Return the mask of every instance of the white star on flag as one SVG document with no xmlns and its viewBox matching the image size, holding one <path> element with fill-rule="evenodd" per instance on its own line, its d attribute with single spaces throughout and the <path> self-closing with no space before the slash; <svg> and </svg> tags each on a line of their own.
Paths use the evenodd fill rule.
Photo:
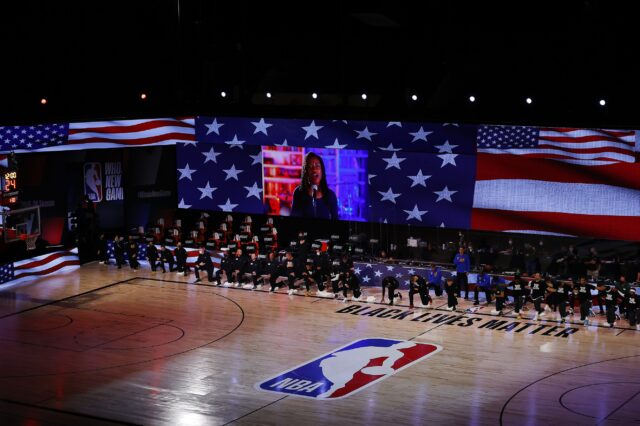
<svg viewBox="0 0 640 426">
<path fill-rule="evenodd" d="M 382 273 L 381 271 L 377 270 L 374 273 L 375 277 L 381 277 Z"/>
<path fill-rule="evenodd" d="M 406 158 L 398 158 L 395 152 L 394 152 L 390 158 L 383 158 L 382 160 L 388 163 L 385 169 L 385 170 L 393 167 L 398 169 L 401 170 L 400 164 L 401 162 L 406 160 Z"/>
<path fill-rule="evenodd" d="M 217 122 L 217 118 L 214 118 L 213 122 L 210 124 L 205 124 L 205 125 L 208 129 L 206 134 L 208 135 L 213 132 L 217 134 L 218 135 L 220 135 L 219 130 L 224 124 L 225 123 L 219 123 Z"/>
<path fill-rule="evenodd" d="M 393 145 L 393 143 L 391 143 L 386 147 L 380 147 L 379 149 L 383 151 L 400 151 L 403 149 L 399 148 L 395 148 Z"/>
<path fill-rule="evenodd" d="M 421 126 L 419 130 L 416 132 L 409 132 L 409 134 L 413 136 L 413 140 L 411 141 L 412 143 L 419 140 L 423 140 L 423 141 L 427 142 L 427 136 L 434 132 L 426 131 L 425 132 L 422 126 Z"/>
<path fill-rule="evenodd" d="M 304 129 L 306 133 L 304 140 L 312 136 L 316 138 L 317 139 L 319 139 L 318 132 L 320 129 L 324 127 L 325 126 L 316 126 L 315 121 L 314 119 L 309 126 L 303 126 L 302 129 Z"/>
<path fill-rule="evenodd" d="M 423 175 L 421 168 L 415 176 L 407 176 L 407 178 L 411 179 L 412 183 L 411 187 L 413 187 L 417 185 L 420 185 L 426 187 L 426 180 L 430 178 L 432 176 L 430 175 Z"/>
<path fill-rule="evenodd" d="M 356 267 L 355 269 L 354 267 L 354 273 L 358 274 L 358 276 L 361 272 L 361 271 L 360 267 Z"/>
<path fill-rule="evenodd" d="M 379 133 L 370 132 L 368 129 L 368 127 L 365 127 L 362 131 L 354 130 L 359 135 L 355 138 L 357 139 L 362 138 L 368 139 L 366 140 L 372 141 L 371 137 L 378 134 Z"/>
<path fill-rule="evenodd" d="M 414 275 L 415 274 L 415 270 L 412 268 L 408 270 L 408 274 L 410 275 Z"/>
<path fill-rule="evenodd" d="M 226 144 L 232 147 L 238 147 L 241 149 L 243 149 L 243 144 L 246 142 L 243 140 L 238 140 L 237 135 L 234 135 L 233 139 L 229 141 L 225 141 L 225 145 Z"/>
<path fill-rule="evenodd" d="M 390 127 L 395 126 L 402 127 L 402 126 L 401 122 L 400 122 L 390 121 L 392 122 L 388 122 L 387 127 L 387 128 Z"/>
<path fill-rule="evenodd" d="M 332 149 L 342 149 L 346 147 L 348 145 L 346 144 L 339 144 L 338 138 L 336 138 L 333 144 L 325 146 L 325 148 Z"/>
<path fill-rule="evenodd" d="M 195 140 L 185 140 L 177 141 L 177 143 L 180 143 L 186 146 L 189 145 L 197 146 L 197 140 L 193 139 Z M 49 137 L 45 135 L 45 139 Z M 24 141 L 23 139 L 21 142 L 21 144 L 23 140 Z M 57 143 L 60 144 L 60 142 Z"/>
<path fill-rule="evenodd" d="M 445 228 L 445 226 L 444 222 L 441 222 L 440 226 L 438 227 L 442 228 Z"/>
<path fill-rule="evenodd" d="M 372 174 L 368 174 L 368 184 L 371 184 L 371 179 L 377 176 L 378 175 Z"/>
<path fill-rule="evenodd" d="M 372 268 L 372 264 L 371 263 L 367 263 L 365 266 L 365 268 Z"/>
<path fill-rule="evenodd" d="M 232 164 L 232 167 L 229 169 L 223 169 L 223 170 L 227 175 L 225 179 L 225 181 L 230 179 L 234 179 L 238 181 L 238 174 L 239 174 L 243 172 L 243 170 L 239 170 L 235 168 L 235 164 Z"/>
<path fill-rule="evenodd" d="M 231 204 L 229 197 L 224 205 L 218 205 L 219 208 L 224 211 L 229 211 L 229 212 L 233 211 L 234 208 L 238 206 L 238 204 Z"/>
<path fill-rule="evenodd" d="M 191 207 L 191 205 L 189 205 L 185 204 L 184 199 L 181 199 L 181 200 L 178 205 L 178 208 L 185 209 L 187 209 Z"/>
<path fill-rule="evenodd" d="M 372 279 L 368 276 L 364 276 L 363 278 L 362 276 L 362 281 L 366 283 L 367 283 Z"/>
<path fill-rule="evenodd" d="M 396 273 L 395 276 L 396 278 L 400 278 L 402 277 L 402 273 Z"/>
<path fill-rule="evenodd" d="M 211 187 L 209 182 L 208 180 L 205 186 L 206 187 L 200 187 L 196 188 L 200 191 L 201 191 L 201 195 L 200 199 L 207 197 L 211 199 L 212 199 L 212 193 L 218 188 L 214 187 Z"/>
<path fill-rule="evenodd" d="M 208 152 L 202 152 L 202 153 L 205 157 L 204 163 L 207 163 L 208 161 L 212 161 L 217 164 L 217 156 L 221 155 L 221 153 L 217 153 L 215 152 L 213 147 L 212 146 Z"/>
<path fill-rule="evenodd" d="M 450 146 L 449 141 L 444 141 L 446 142 L 442 145 L 435 145 L 436 149 L 437 147 L 439 151 L 439 153 L 452 153 L 453 148 L 455 148 L 459 145 L 451 145 Z"/>
<path fill-rule="evenodd" d="M 404 212 L 408 214 L 407 221 L 413 219 L 415 219 L 421 222 L 422 222 L 422 216 L 428 212 L 427 210 L 423 211 L 419 211 L 417 204 L 415 204 L 413 210 L 403 210 Z"/>
<path fill-rule="evenodd" d="M 437 156 L 443 160 L 441 167 L 441 168 L 448 164 L 452 164 L 453 166 L 457 166 L 455 159 L 458 155 L 459 154 L 442 154 Z"/>
<path fill-rule="evenodd" d="M 393 202 L 395 205 L 396 203 L 395 197 L 396 198 L 402 195 L 400 194 L 402 193 L 393 193 L 392 189 L 393 188 L 389 187 L 388 191 L 384 192 L 380 191 L 376 191 L 382 195 L 382 199 L 379 201 L 383 201 L 387 200 Z"/>
<path fill-rule="evenodd" d="M 259 122 L 251 122 L 255 127 L 254 133 L 253 134 L 259 133 L 263 133 L 264 135 L 268 136 L 267 129 L 272 126 L 274 125 L 272 124 L 264 122 L 264 118 L 261 118 Z"/>
<path fill-rule="evenodd" d="M 386 269 L 387 267 L 387 271 L 393 271 L 394 267 L 392 266 L 387 266 Z"/>
<path fill-rule="evenodd" d="M 260 151 L 260 153 L 256 155 L 251 155 L 249 156 L 253 159 L 252 166 L 256 164 L 262 164 L 262 159 L 263 161 L 262 155 L 262 151 Z"/>
<path fill-rule="evenodd" d="M 443 199 L 452 202 L 451 196 L 457 192 L 459 191 L 450 191 L 446 185 L 443 190 L 439 191 L 434 191 L 434 193 L 438 195 L 436 202 L 438 202 Z"/>
<path fill-rule="evenodd" d="M 180 172 L 180 175 L 179 180 L 183 178 L 186 178 L 190 180 L 193 180 L 191 175 L 197 171 L 197 169 L 190 169 L 188 162 L 185 167 L 186 168 L 180 169 L 181 168 L 176 169 Z"/>
<path fill-rule="evenodd" d="M 283 139 L 285 140 L 280 144 L 275 144 L 275 146 L 289 146 L 288 143 L 287 139 Z"/>
<path fill-rule="evenodd" d="M 254 182 L 253 186 L 251 187 L 244 187 L 248 192 L 247 196 L 245 197 L 248 198 L 254 196 L 260 200 L 261 200 L 261 196 L 262 188 L 257 187 L 257 182 Z"/>
</svg>

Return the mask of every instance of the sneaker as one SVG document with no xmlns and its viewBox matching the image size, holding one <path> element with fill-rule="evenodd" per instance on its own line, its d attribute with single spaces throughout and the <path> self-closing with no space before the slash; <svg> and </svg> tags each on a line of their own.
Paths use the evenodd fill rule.
<svg viewBox="0 0 640 426">
<path fill-rule="evenodd" d="M 184 272 L 177 272 L 177 275 L 184 275 Z"/>
<path fill-rule="evenodd" d="M 589 324 L 589 322 L 586 318 L 583 323 L 584 326 L 588 326 Z"/>
<path fill-rule="evenodd" d="M 396 297 L 400 300 L 402 300 L 402 295 L 401 293 L 397 293 L 397 296 Z"/>
<path fill-rule="evenodd" d="M 201 280 L 202 279 L 198 278 L 194 281 L 194 283 L 201 282 Z"/>
<path fill-rule="evenodd" d="M 636 330 L 640 330 L 640 324 L 639 324 L 637 325 L 636 326 Z"/>
<path fill-rule="evenodd" d="M 532 319 L 532 321 L 537 321 L 539 317 L 538 313 L 536 313 Z"/>
<path fill-rule="evenodd" d="M 260 284 L 255 287 L 255 288 L 259 290 L 263 289 L 262 288 L 262 284 Z"/>
<path fill-rule="evenodd" d="M 566 319 L 565 318 L 561 318 L 560 323 L 560 324 L 564 324 L 566 323 Z"/>
<path fill-rule="evenodd" d="M 454 311 L 455 309 L 455 307 L 450 307 L 446 308 L 448 311 Z"/>
<path fill-rule="evenodd" d="M 609 326 L 611 328 L 615 327 L 614 326 L 614 323 L 610 323 Z"/>
<path fill-rule="evenodd" d="M 491 313 L 493 315 L 499 315 L 499 311 L 495 310 L 492 310 Z"/>
<path fill-rule="evenodd" d="M 520 313 L 518 313 L 516 317 L 516 319 L 522 319 L 522 317 Z"/>
<path fill-rule="evenodd" d="M 432 308 L 432 306 L 433 308 L 432 303 L 430 303 L 425 307 L 428 308 Z"/>
<path fill-rule="evenodd" d="M 545 309 L 544 307 L 545 312 L 550 312 L 552 311 L 550 307 L 547 305 L 545 305 Z"/>
<path fill-rule="evenodd" d="M 473 304 L 474 306 L 478 306 L 479 305 L 479 301 L 477 300 L 475 300 Z"/>
<path fill-rule="evenodd" d="M 288 290 L 287 294 L 290 295 L 294 294 L 293 293 L 293 290 Z"/>
<path fill-rule="evenodd" d="M 240 283 L 239 282 L 235 282 L 234 285 L 234 287 L 240 287 Z"/>
<path fill-rule="evenodd" d="M 546 314 L 546 312 L 542 311 L 544 312 L 540 312 L 539 315 L 541 317 L 545 316 Z"/>
<path fill-rule="evenodd" d="M 573 315 L 574 314 L 574 310 L 571 308 L 569 308 L 568 313 L 569 315 Z"/>
</svg>

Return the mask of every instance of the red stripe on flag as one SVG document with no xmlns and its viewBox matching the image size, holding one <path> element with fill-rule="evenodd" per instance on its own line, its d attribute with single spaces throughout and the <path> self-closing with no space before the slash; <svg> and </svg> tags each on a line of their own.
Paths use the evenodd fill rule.
<svg viewBox="0 0 640 426">
<path fill-rule="evenodd" d="M 544 140 L 556 142 L 580 143 L 584 142 L 607 141 L 628 145 L 631 149 L 635 146 L 635 142 L 629 142 L 622 139 L 611 136 L 599 135 L 571 136 L 540 135 L 540 140 Z"/>
<path fill-rule="evenodd" d="M 69 252 L 58 252 L 50 255 L 40 260 L 38 260 L 17 266 L 15 266 L 15 271 L 22 269 L 28 269 L 44 265 L 57 259 L 61 257 L 70 256 L 76 256 Z"/>
<path fill-rule="evenodd" d="M 149 121 L 127 126 L 109 126 L 97 127 L 75 128 L 69 129 L 69 135 L 87 132 L 104 133 L 127 133 L 144 131 L 164 127 L 175 127 L 194 128 L 194 125 L 176 120 L 151 120 Z"/>
<path fill-rule="evenodd" d="M 18 273 L 15 274 L 15 279 L 16 279 L 28 276 L 37 276 L 46 275 L 61 269 L 64 267 L 69 266 L 80 265 L 79 260 L 69 260 L 60 263 L 50 268 L 34 272 Z"/>
<path fill-rule="evenodd" d="M 604 166 L 586 166 L 508 154 L 496 154 L 478 153 L 477 162 L 476 180 L 511 179 L 526 179 L 557 182 L 574 183 L 604 184 L 640 190 L 640 166 L 636 163 L 627 163 L 623 162 Z"/>
<path fill-rule="evenodd" d="M 549 145 L 544 143 L 540 143 L 538 147 L 540 149 L 551 149 L 565 152 L 581 154 L 586 153 L 607 153 L 611 152 L 618 153 L 625 155 L 634 156 L 633 150 L 629 149 L 607 146 L 588 148 L 569 148 L 565 146 Z"/>
<path fill-rule="evenodd" d="M 541 231 L 579 236 L 636 241 L 640 241 L 640 217 L 624 216 L 579 215 L 554 212 L 524 212 L 489 209 L 473 209 L 471 220 L 471 229 L 498 231 L 518 230 L 527 231 Z"/>
<path fill-rule="evenodd" d="M 178 140 L 191 141 L 195 140 L 195 136 L 181 133 L 168 133 L 144 138 L 120 139 L 109 139 L 107 134 L 103 137 L 95 137 L 73 140 L 69 140 L 68 144 L 106 143 L 111 143 L 130 146 L 133 145 L 144 145 L 170 140 Z"/>
</svg>

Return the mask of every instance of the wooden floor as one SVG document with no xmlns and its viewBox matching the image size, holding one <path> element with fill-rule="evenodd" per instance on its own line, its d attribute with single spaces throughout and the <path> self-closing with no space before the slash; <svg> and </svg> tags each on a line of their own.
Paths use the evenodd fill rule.
<svg viewBox="0 0 640 426">
<path fill-rule="evenodd" d="M 386 305 L 345 302 L 336 300 L 211 286 L 187 284 L 185 277 L 89 264 L 74 272 L 0 288 L 0 424 L 51 424 L 240 425 L 375 424 L 574 425 L 640 424 L 640 332 L 630 328 L 622 320 L 615 329 L 574 324 L 560 326 L 554 316 L 539 322 L 489 316 L 490 306 L 473 313 L 446 312 L 446 300 L 435 298 L 434 309 L 417 309 L 407 314 L 406 294 L 394 316 L 379 317 Z M 443 350 L 351 396 L 337 400 L 318 400 L 258 391 L 255 384 L 360 338 L 379 337 L 438 344 Z M 379 298 L 375 288 L 364 295 Z"/>
</svg>

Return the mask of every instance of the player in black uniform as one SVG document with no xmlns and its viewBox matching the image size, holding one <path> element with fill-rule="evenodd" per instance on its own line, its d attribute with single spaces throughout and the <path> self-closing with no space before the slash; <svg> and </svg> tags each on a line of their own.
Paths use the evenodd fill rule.
<svg viewBox="0 0 640 426">
<path fill-rule="evenodd" d="M 458 303 L 457 301 L 456 294 L 459 291 L 456 286 L 452 277 L 448 277 L 445 282 L 445 290 L 447 294 L 448 300 L 448 306 L 447 310 L 454 311 Z"/>
<path fill-rule="evenodd" d="M 282 267 L 281 272 L 287 277 L 288 289 L 289 287 L 288 293 L 290 296 L 298 292 L 295 286 L 295 282 L 298 276 L 298 266 L 296 260 L 293 255 L 292 251 L 287 251 L 284 259 L 282 263 Z"/>
<path fill-rule="evenodd" d="M 260 276 L 262 277 L 264 284 L 269 283 L 270 287 L 270 292 L 273 292 L 282 285 L 276 283 L 276 280 L 279 274 L 279 270 L 280 264 L 276 257 L 274 252 L 269 252 L 266 260 L 262 264 L 260 272 Z"/>
<path fill-rule="evenodd" d="M 607 322 L 610 328 L 614 327 L 616 318 L 617 301 L 618 295 L 618 291 L 614 285 L 606 285 L 603 283 L 599 283 L 597 288 L 599 293 L 599 298 L 602 293 L 606 308 L 606 314 Z"/>
<path fill-rule="evenodd" d="M 215 273 L 216 284 L 219 286 L 222 285 L 222 281 L 221 276 L 224 272 L 225 276 L 225 282 L 230 282 L 231 273 L 232 269 L 232 264 L 229 253 L 222 252 L 221 255 L 220 267 Z"/>
<path fill-rule="evenodd" d="M 359 277 L 351 270 L 347 270 L 345 273 L 345 280 L 343 283 L 343 291 L 344 301 L 346 302 L 348 295 L 348 291 L 351 290 L 352 292 L 352 301 L 360 301 L 361 294 L 360 281 Z"/>
<path fill-rule="evenodd" d="M 415 294 L 418 293 L 420 297 L 421 301 L 421 307 L 425 308 L 427 307 L 431 307 L 431 299 L 428 293 L 428 288 L 425 279 L 415 273 L 410 279 L 409 288 L 409 300 L 410 304 L 409 308 L 412 309 L 414 308 L 413 299 Z"/>
<path fill-rule="evenodd" d="M 555 282 L 552 288 L 548 288 L 548 290 L 552 295 L 552 297 L 560 315 L 560 323 L 565 323 L 567 314 L 567 307 L 569 295 L 572 294 L 572 288 L 567 282 L 561 281 Z"/>
<path fill-rule="evenodd" d="M 319 292 L 323 295 L 325 295 L 325 284 L 328 278 L 330 278 L 330 260 L 328 254 L 325 252 L 323 252 L 318 248 L 313 258 L 314 260 L 314 270 L 312 276 L 318 287 Z"/>
<path fill-rule="evenodd" d="M 492 315 L 502 315 L 503 313 L 502 311 L 506 300 L 507 284 L 501 281 L 499 277 L 496 276 L 492 281 L 492 286 L 495 297 L 496 307 L 494 311 L 492 311 Z"/>
<path fill-rule="evenodd" d="M 177 273 L 180 275 L 188 276 L 190 269 L 187 263 L 187 250 L 183 247 L 181 242 L 178 242 L 176 246 L 175 253 Z"/>
<path fill-rule="evenodd" d="M 138 256 L 138 247 L 136 242 L 135 241 L 131 241 L 128 245 L 128 249 L 129 263 L 130 267 L 135 271 L 137 271 L 139 267 Z"/>
<path fill-rule="evenodd" d="M 259 275 L 260 263 L 255 252 L 253 252 L 250 256 L 245 265 L 244 269 L 244 273 L 243 277 L 247 277 L 252 285 L 252 289 L 258 288 L 258 281 Z"/>
<path fill-rule="evenodd" d="M 531 296 L 533 300 L 535 311 L 536 311 L 533 318 L 533 321 L 537 321 L 541 317 L 545 315 L 545 311 L 542 307 L 542 303 L 544 302 L 546 295 L 547 288 L 547 284 L 545 280 L 543 280 L 540 273 L 534 273 L 534 280 L 530 283 L 531 291 Z"/>
<path fill-rule="evenodd" d="M 594 285 L 588 283 L 586 277 L 582 276 L 584 277 L 580 277 L 579 283 L 574 287 L 574 292 L 577 296 L 580 302 L 580 307 L 581 321 L 583 321 L 584 326 L 588 326 L 589 322 L 588 318 L 592 299 L 591 290 L 595 289 Z"/>
<path fill-rule="evenodd" d="M 158 264 L 160 264 L 164 273 L 164 264 L 160 263 L 158 263 L 158 251 L 155 245 L 152 241 L 149 241 L 147 247 L 147 257 L 150 265 L 151 271 L 155 272 L 158 266 Z"/>
<path fill-rule="evenodd" d="M 97 256 L 99 260 L 99 263 L 102 264 L 108 265 L 109 263 L 108 242 L 104 234 L 100 234 L 98 245 Z"/>
<path fill-rule="evenodd" d="M 232 265 L 232 270 L 231 275 L 232 276 L 228 277 L 235 287 L 239 287 L 244 273 L 247 260 L 242 254 L 242 250 L 239 248 L 235 251 L 235 256 L 231 259 Z"/>
<path fill-rule="evenodd" d="M 173 272 L 174 270 L 174 266 L 175 262 L 173 254 L 170 249 L 166 248 L 165 244 L 161 244 L 160 253 L 160 261 L 162 264 L 163 273 L 164 271 L 165 273 L 164 262 L 168 263 L 169 267 L 169 272 Z"/>
<path fill-rule="evenodd" d="M 627 295 L 625 296 L 624 301 L 626 308 L 627 319 L 628 319 L 630 326 L 634 326 L 640 331 L 640 295 L 636 295 L 636 289 L 633 287 L 631 287 Z"/>
<path fill-rule="evenodd" d="M 195 282 L 201 282 L 199 271 L 206 271 L 209 282 L 213 282 L 213 265 L 209 254 L 203 245 L 199 250 L 199 254 L 194 266 L 194 271 L 196 279 Z"/>
<path fill-rule="evenodd" d="M 526 296 L 526 285 L 522 280 L 519 274 L 516 274 L 513 281 L 509 284 L 512 288 L 512 294 L 514 298 L 514 310 L 516 314 L 518 319 L 522 319 L 520 312 L 523 304 L 523 300 Z"/>
<path fill-rule="evenodd" d="M 398 281 L 395 277 L 391 276 L 386 276 L 382 281 L 381 286 L 382 284 L 382 290 L 381 303 L 385 303 L 385 290 L 389 291 L 388 292 L 389 298 L 389 305 L 394 305 L 394 298 L 402 299 L 402 296 L 400 292 L 396 292 L 400 285 Z"/>
<path fill-rule="evenodd" d="M 113 243 L 114 255 L 116 263 L 118 269 L 120 269 L 125 262 L 124 257 L 125 249 L 125 245 L 123 237 L 116 235 Z"/>
</svg>

